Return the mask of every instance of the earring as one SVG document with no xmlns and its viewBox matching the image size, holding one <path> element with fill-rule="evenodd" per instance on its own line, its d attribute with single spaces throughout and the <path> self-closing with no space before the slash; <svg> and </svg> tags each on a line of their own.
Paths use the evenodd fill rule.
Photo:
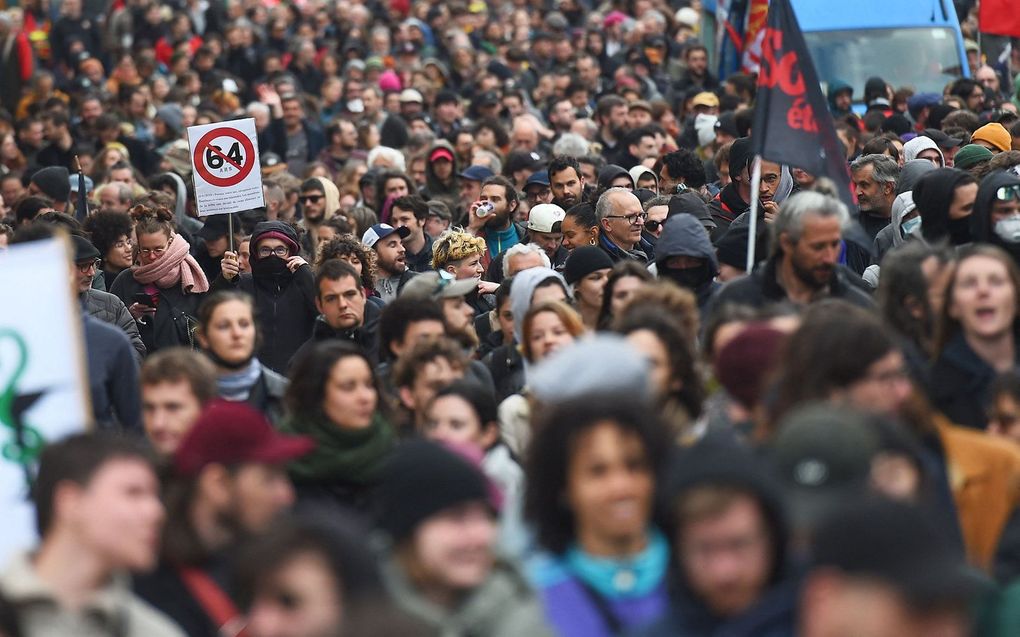
<svg viewBox="0 0 1020 637">
<path fill-rule="evenodd" d="M 597 241 L 594 235 L 592 237 L 589 242 L 590 247 L 591 246 L 595 246 L 597 245 Z"/>
</svg>

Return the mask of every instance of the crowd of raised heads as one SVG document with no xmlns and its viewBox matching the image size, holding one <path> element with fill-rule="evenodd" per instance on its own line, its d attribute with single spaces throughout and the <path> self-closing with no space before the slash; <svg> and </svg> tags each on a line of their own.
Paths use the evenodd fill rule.
<svg viewBox="0 0 1020 637">
<path fill-rule="evenodd" d="M 852 199 L 830 179 L 754 156 L 755 76 L 712 72 L 702 2 L 388 2 L 127 1 L 29 0 L 0 12 L 0 258 L 57 237 L 69 248 L 67 288 L 35 290 L 40 305 L 71 291 L 84 347 L 83 383 L 92 403 L 79 433 L 47 440 L 20 493 L 34 507 L 35 544 L 0 547 L 0 636 L 84 637 L 614 636 L 1003 637 L 1020 633 L 1020 118 L 1020 45 L 995 61 L 967 41 L 970 78 L 950 79 L 940 95 L 887 84 L 879 68 L 864 87 L 826 79 L 830 113 L 854 184 Z M 200 218 L 188 127 L 254 118 L 265 206 Z M 24 397 L 9 387 L 0 392 L 0 421 L 15 431 L 0 463 L 16 452 Z M 965 36 L 976 39 L 974 9 L 958 2 Z"/>
</svg>

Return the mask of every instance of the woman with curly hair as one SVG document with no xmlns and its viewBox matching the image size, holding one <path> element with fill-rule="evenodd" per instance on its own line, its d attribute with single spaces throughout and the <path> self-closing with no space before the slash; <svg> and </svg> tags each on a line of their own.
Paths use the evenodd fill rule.
<svg viewBox="0 0 1020 637">
<path fill-rule="evenodd" d="M 465 300 L 474 310 L 476 316 L 491 311 L 494 307 L 494 299 L 492 295 L 498 287 L 498 284 L 482 281 L 481 278 L 485 271 L 482 260 L 487 248 L 485 240 L 459 230 L 451 230 L 442 234 L 433 244 L 432 267 L 446 279 L 476 279 L 479 285 L 477 290 L 467 295 Z"/>
<path fill-rule="evenodd" d="M 86 218 L 83 228 L 90 234 L 92 242 L 99 251 L 102 262 L 101 267 L 107 284 L 111 285 L 120 273 L 134 264 L 133 223 L 130 215 L 124 212 L 110 211 L 100 211 Z"/>
<path fill-rule="evenodd" d="M 121 272 L 113 283 L 110 291 L 122 300 L 139 325 L 139 331 L 149 353 L 168 347 L 181 346 L 194 347 L 197 309 L 210 287 L 207 277 L 190 252 L 190 244 L 176 231 L 173 221 L 174 215 L 168 208 L 136 205 L 129 212 L 135 223 L 138 264 Z"/>
<path fill-rule="evenodd" d="M 333 259 L 339 259 L 351 265 L 359 274 L 361 282 L 369 302 L 377 303 L 381 308 L 383 304 L 374 285 L 376 273 L 376 266 L 375 251 L 367 248 L 362 243 L 352 236 L 348 235 L 340 235 L 321 245 L 315 265 L 317 270 L 326 262 Z"/>
</svg>

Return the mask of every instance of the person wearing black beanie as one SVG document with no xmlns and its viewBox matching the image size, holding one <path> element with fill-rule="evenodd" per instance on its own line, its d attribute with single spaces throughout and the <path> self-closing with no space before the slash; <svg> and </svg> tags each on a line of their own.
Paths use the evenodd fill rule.
<svg viewBox="0 0 1020 637">
<path fill-rule="evenodd" d="M 497 558 L 493 549 L 497 533 L 497 524 L 487 482 L 480 471 L 467 459 L 439 444 L 417 439 L 401 445 L 393 454 L 384 471 L 378 494 L 377 528 L 387 535 L 391 543 L 389 553 L 383 565 L 383 580 L 392 598 L 402 610 L 436 631 L 458 627 L 456 634 L 550 636 L 541 606 L 521 574 L 510 564 Z"/>
<path fill-rule="evenodd" d="M 64 211 L 70 196 L 70 173 L 66 167 L 60 166 L 49 166 L 38 171 L 32 175 L 29 186 L 29 194 L 34 195 L 42 194 L 53 200 L 55 208 L 59 211 Z"/>
<path fill-rule="evenodd" d="M 576 306 L 586 327 L 594 331 L 602 307 L 604 290 L 613 263 L 609 256 L 599 246 L 582 246 L 570 253 L 564 267 L 563 274 L 566 281 L 572 288 Z"/>
<path fill-rule="evenodd" d="M 719 268 L 717 279 L 721 284 L 745 275 L 746 271 L 747 247 L 749 232 L 749 226 L 733 227 L 715 242 L 716 251 Z"/>
<path fill-rule="evenodd" d="M 742 137 L 733 142 L 730 149 L 729 164 L 731 182 L 721 189 L 709 205 L 710 214 L 717 227 L 711 232 L 711 238 L 716 241 L 724 234 L 733 220 L 750 209 L 751 189 L 749 167 L 754 157 L 751 139 L 747 137 Z"/>
</svg>

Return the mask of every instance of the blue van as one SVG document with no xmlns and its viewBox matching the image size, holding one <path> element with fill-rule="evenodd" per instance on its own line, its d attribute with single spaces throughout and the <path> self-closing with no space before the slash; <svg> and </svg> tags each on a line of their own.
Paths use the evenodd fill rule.
<svg viewBox="0 0 1020 637">
<path fill-rule="evenodd" d="M 839 80 L 853 87 L 855 101 L 862 102 L 866 79 L 877 75 L 894 87 L 911 86 L 915 91 L 942 94 L 945 85 L 961 77 L 970 77 L 963 40 L 956 12 L 951 0 L 854 0 L 847 2 L 836 0 L 791 0 L 820 80 L 824 85 Z"/>
</svg>

